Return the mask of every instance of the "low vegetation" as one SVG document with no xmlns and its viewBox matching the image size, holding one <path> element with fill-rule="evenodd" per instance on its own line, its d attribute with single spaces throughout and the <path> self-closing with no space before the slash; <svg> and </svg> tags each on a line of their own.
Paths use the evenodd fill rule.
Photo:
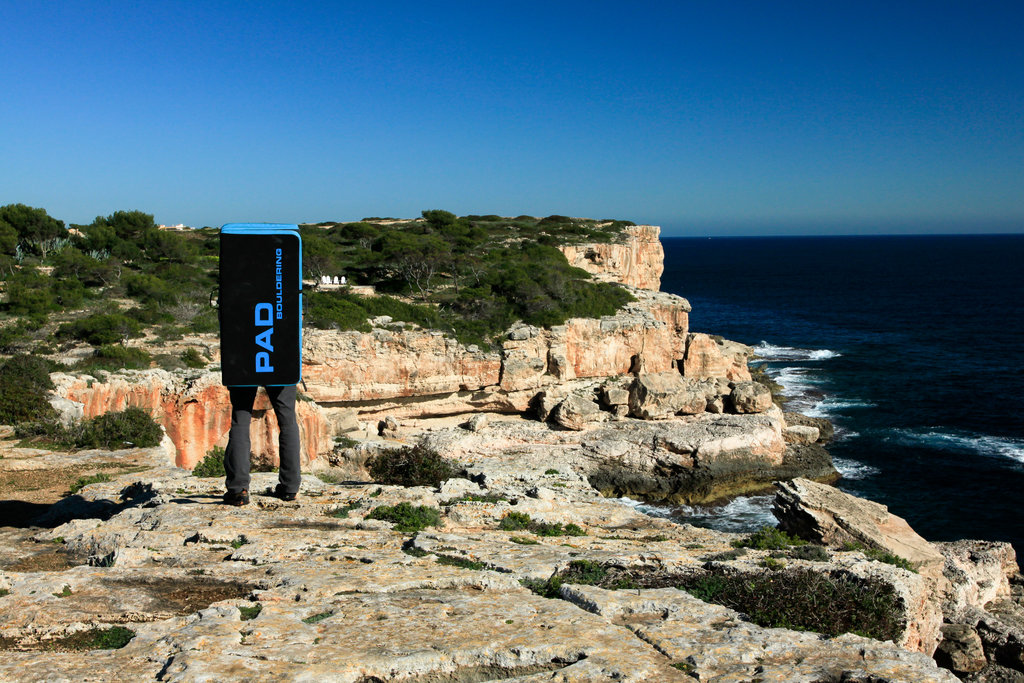
<svg viewBox="0 0 1024 683">
<path fill-rule="evenodd" d="M 370 511 L 366 518 L 382 520 L 392 522 L 395 530 L 405 532 L 416 532 L 424 529 L 429 526 L 441 526 L 442 523 L 438 509 L 424 505 L 414 506 L 407 502 L 402 502 L 394 506 L 381 505 Z"/>
<path fill-rule="evenodd" d="M 194 467 L 192 472 L 193 476 L 203 478 L 221 478 L 226 476 L 226 472 L 224 466 L 224 448 L 215 445 L 198 464 Z"/>
<path fill-rule="evenodd" d="M 570 523 L 563 526 L 562 523 L 550 523 L 533 520 L 527 513 L 507 512 L 502 518 L 499 524 L 500 529 L 509 531 L 526 530 L 540 536 L 586 536 L 586 531 L 576 524 Z"/>
<path fill-rule="evenodd" d="M 96 474 L 79 477 L 69 488 L 69 494 L 73 495 L 77 493 L 86 486 L 96 483 L 111 482 L 111 476 L 105 473 L 98 473 Z"/>
<path fill-rule="evenodd" d="M 807 541 L 790 535 L 784 531 L 775 527 L 765 526 L 756 532 L 744 538 L 733 541 L 732 545 L 737 548 L 749 548 L 761 550 L 780 550 L 795 546 L 807 545 Z"/>
<path fill-rule="evenodd" d="M 376 483 L 404 486 L 423 486 L 438 487 L 444 481 L 457 475 L 456 466 L 423 444 L 415 445 L 385 452 L 368 459 L 366 468 Z"/>
<path fill-rule="evenodd" d="M 19 424 L 15 429 L 15 435 L 31 444 L 66 449 L 92 449 L 115 450 L 132 447 L 149 448 L 160 444 L 163 433 L 160 427 L 146 411 L 132 406 L 123 411 L 111 412 L 67 426 L 53 418 Z"/>
<path fill-rule="evenodd" d="M 629 569 L 611 567 L 587 560 L 575 560 L 565 569 L 554 574 L 546 580 L 522 580 L 523 584 L 537 594 L 551 598 L 560 598 L 559 588 L 565 584 L 594 585 L 611 590 L 621 589 L 674 587 L 688 592 L 701 600 L 725 606 L 744 614 L 753 622 L 761 626 L 813 631 L 831 636 L 849 632 L 880 640 L 897 640 L 902 630 L 900 599 L 889 584 L 878 581 L 800 568 L 788 569 L 779 561 L 769 557 L 766 566 L 770 571 L 763 573 L 741 573 L 712 570 L 672 575 L 641 568 Z"/>
<path fill-rule="evenodd" d="M 546 217 L 477 215 L 462 216 L 438 209 L 423 211 L 419 219 L 382 222 L 376 219 L 302 226 L 304 279 L 318 281 L 323 276 L 345 276 L 349 284 L 372 286 L 379 296 L 359 296 L 346 289 L 307 292 L 307 323 L 319 328 L 367 330 L 367 319 L 380 316 L 441 330 L 465 342 L 489 346 L 516 320 L 543 326 L 556 325 L 573 316 L 598 316 L 612 313 L 632 298 L 623 287 L 593 281 L 586 272 L 571 267 L 556 246 L 573 242 L 608 242 L 622 239 L 626 221 L 582 219 L 556 215 Z M 0 310 L 0 353 L 60 354 L 79 344 L 120 347 L 151 332 L 146 343 L 180 340 L 184 332 L 217 332 L 217 313 L 208 304 L 209 293 L 217 284 L 220 233 L 212 227 L 177 232 L 158 229 L 152 214 L 136 211 L 117 211 L 85 225 L 66 225 L 40 208 L 13 203 L 0 208 Z M 172 369 L 205 367 L 207 361 L 194 349 L 172 354 L 117 356 L 108 351 L 78 366 L 83 371 L 160 366 Z"/>
<path fill-rule="evenodd" d="M 897 640 L 902 628 L 900 620 L 900 601 L 891 586 L 880 582 L 860 580 L 845 576 L 835 576 L 807 569 L 791 569 L 756 575 L 731 575 L 712 573 L 685 578 L 677 586 L 705 601 L 726 606 L 748 615 L 751 621 L 761 626 L 813 631 L 832 636 L 850 632 L 880 640 Z"/>
<path fill-rule="evenodd" d="M 893 565 L 912 572 L 917 573 L 917 570 L 909 560 L 882 549 L 871 547 L 866 547 L 862 544 L 858 543 L 846 543 L 840 548 L 844 551 L 862 551 L 868 559 Z"/>
</svg>

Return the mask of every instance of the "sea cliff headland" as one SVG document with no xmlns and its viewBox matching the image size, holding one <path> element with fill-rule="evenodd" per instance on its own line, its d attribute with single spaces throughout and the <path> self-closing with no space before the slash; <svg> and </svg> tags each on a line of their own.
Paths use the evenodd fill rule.
<svg viewBox="0 0 1024 683">
<path fill-rule="evenodd" d="M 972 541 L 932 545 L 882 506 L 841 493 L 824 483 L 837 476 L 827 452 L 828 423 L 786 414 L 748 370 L 749 347 L 690 329 L 686 299 L 657 291 L 662 253 L 655 226 L 625 226 L 614 240 L 559 246 L 570 263 L 627 288 L 631 299 L 609 315 L 569 318 L 555 325 L 513 324 L 490 349 L 389 315 L 372 318 L 366 330 L 314 330 L 305 335 L 303 397 L 299 405 L 306 472 L 299 500 L 288 504 L 260 494 L 246 510 L 216 505 L 222 482 L 189 472 L 226 438 L 229 402 L 219 379 L 215 336 L 188 338 L 209 349 L 209 365 L 193 370 L 144 369 L 97 373 L 54 373 L 52 403 L 67 420 L 94 417 L 133 406 L 152 414 L 167 434 L 160 448 L 64 453 L 5 444 L 1 466 L 7 473 L 124 460 L 142 469 L 88 485 L 2 536 L 10 558 L 0 569 L 0 676 L 17 680 L 310 678 L 344 681 L 839 680 L 957 680 L 952 671 L 984 681 L 1021 669 L 1021 581 L 1010 545 Z M 780 482 L 775 506 L 783 532 L 742 535 L 702 529 L 645 515 L 619 498 L 708 503 Z M 431 484 L 405 486 L 373 480 L 373 463 L 417 450 L 451 464 L 452 475 Z M 276 465 L 273 413 L 261 405 L 253 427 L 254 458 L 268 468 Z M 257 473 L 253 492 L 272 486 L 275 474 Z"/>
</svg>

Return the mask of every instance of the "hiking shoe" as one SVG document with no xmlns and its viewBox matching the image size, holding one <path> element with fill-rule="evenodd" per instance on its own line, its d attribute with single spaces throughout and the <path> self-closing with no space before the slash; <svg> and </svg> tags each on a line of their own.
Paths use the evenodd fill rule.
<svg viewBox="0 0 1024 683">
<path fill-rule="evenodd" d="M 247 505 L 250 501 L 248 491 L 244 489 L 237 492 L 229 491 L 224 494 L 223 499 L 224 504 L 235 506 L 242 506 Z"/>
<path fill-rule="evenodd" d="M 273 491 L 271 495 L 283 501 L 295 501 L 297 493 L 293 492 L 287 492 L 282 484 L 278 484 Z"/>
</svg>

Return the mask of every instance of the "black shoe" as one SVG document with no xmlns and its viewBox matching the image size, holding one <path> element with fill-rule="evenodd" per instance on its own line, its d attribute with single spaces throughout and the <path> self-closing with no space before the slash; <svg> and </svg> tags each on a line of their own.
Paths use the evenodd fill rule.
<svg viewBox="0 0 1024 683">
<path fill-rule="evenodd" d="M 287 492 L 283 484 L 278 484 L 271 495 L 278 498 L 283 501 L 295 501 L 297 493 L 293 492 Z"/>
<path fill-rule="evenodd" d="M 227 505 L 238 506 L 242 506 L 246 505 L 250 502 L 248 490 L 243 489 L 243 490 L 236 492 L 229 491 L 224 494 L 223 499 L 223 503 Z"/>
</svg>

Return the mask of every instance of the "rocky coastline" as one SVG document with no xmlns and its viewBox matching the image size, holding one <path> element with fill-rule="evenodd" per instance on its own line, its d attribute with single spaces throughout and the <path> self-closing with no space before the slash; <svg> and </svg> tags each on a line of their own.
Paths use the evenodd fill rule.
<svg viewBox="0 0 1024 683">
<path fill-rule="evenodd" d="M 359 681 L 671 681 L 675 680 L 1024 681 L 1024 589 L 1011 545 L 978 541 L 932 544 L 883 507 L 828 487 L 838 476 L 825 446 L 833 434 L 828 422 L 784 412 L 749 372 L 750 347 L 689 329 L 689 302 L 658 290 L 663 254 L 654 226 L 633 226 L 623 243 L 563 247 L 569 263 L 629 287 L 636 300 L 611 317 L 572 320 L 551 329 L 514 325 L 496 350 L 484 350 L 409 324 L 375 318 L 370 332 L 315 331 L 304 338 L 304 385 L 298 407 L 305 474 L 298 501 L 288 504 L 262 494 L 245 510 L 217 505 L 221 481 L 193 476 L 189 470 L 226 439 L 230 405 L 215 366 L 199 371 L 125 371 L 92 377 L 55 374 L 54 406 L 69 420 L 136 406 L 153 414 L 167 433 L 161 448 L 63 455 L 3 442 L 0 470 L 11 472 L 121 459 L 144 468 L 86 486 L 36 517 L 0 532 L 0 680 L 201 680 L 233 678 Z M 739 580 L 845 587 L 888 607 L 856 612 L 862 623 L 884 615 L 885 629 L 829 635 L 759 624 L 754 608 L 735 609 L 699 599 L 700 589 Z M 794 543 L 761 548 L 744 537 L 647 516 L 618 499 L 624 496 L 671 503 L 706 504 L 773 487 L 777 489 L 774 512 Z M 457 475 L 435 487 L 379 485 L 367 473 L 367 460 L 417 443 L 455 465 Z M 259 403 L 252 428 L 254 459 L 271 468 L 277 459 L 273 410 Z M 404 506 L 433 512 L 431 525 L 413 530 L 378 510 Z M 116 628 L 132 636 L 120 647 L 93 649 L 72 643 Z M 783 589 L 777 609 L 794 628 L 805 629 Z M 272 487 L 275 474 L 256 473 L 253 492 Z M 216 361 L 216 338 L 197 337 L 189 342 L 206 344 Z"/>
</svg>

